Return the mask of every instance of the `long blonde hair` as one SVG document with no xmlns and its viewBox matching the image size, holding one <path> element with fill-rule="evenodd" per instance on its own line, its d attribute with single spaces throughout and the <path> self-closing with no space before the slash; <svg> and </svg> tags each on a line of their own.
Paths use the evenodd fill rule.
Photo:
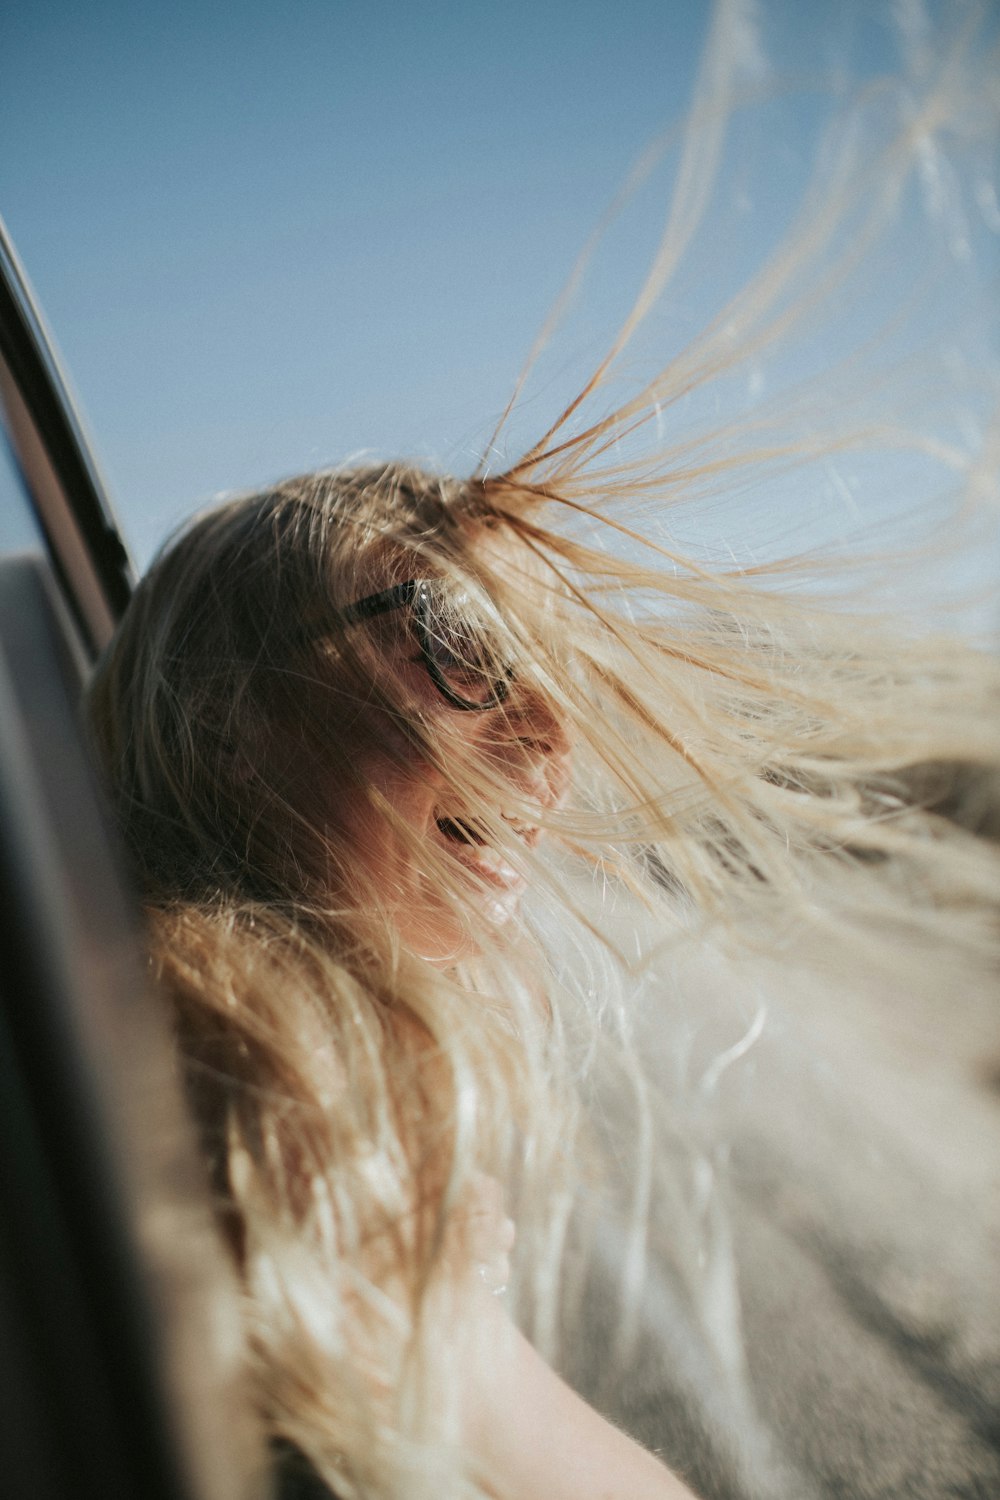
<svg viewBox="0 0 1000 1500">
<path fill-rule="evenodd" d="M 1000 864 L 982 829 L 997 792 L 997 661 L 990 653 L 802 586 L 809 562 L 721 567 L 636 528 L 630 513 L 832 458 L 900 429 L 853 421 L 847 402 L 824 424 L 794 405 L 635 449 L 635 435 L 687 397 L 786 341 L 825 296 L 837 301 L 857 255 L 874 255 L 929 134 L 968 100 L 967 47 L 900 112 L 881 152 L 832 161 L 833 194 L 809 205 L 782 251 L 680 357 L 597 414 L 630 336 L 666 290 L 700 216 L 735 95 L 722 5 L 661 249 L 625 330 L 584 390 L 518 460 L 462 481 L 395 462 L 315 472 L 222 504 L 184 527 L 143 580 L 90 692 L 90 714 L 115 806 L 148 903 L 152 959 L 169 998 L 222 1224 L 245 1278 L 249 1346 L 268 1430 L 302 1450 L 339 1495 L 479 1493 L 458 1449 L 457 1393 L 449 1383 L 456 1267 L 471 1187 L 483 1173 L 504 1183 L 521 1244 L 512 1294 L 520 1315 L 554 1356 L 572 1265 L 564 1249 L 581 1207 L 610 1193 L 614 1148 L 580 1103 L 614 1079 L 616 1120 L 633 1133 L 632 1177 L 623 1194 L 622 1308 L 638 1303 L 646 1254 L 667 1256 L 696 1316 L 705 1297 L 704 1216 L 691 1212 L 676 1099 L 643 1062 L 634 1037 L 636 996 L 655 1009 L 658 967 L 697 941 L 776 950 L 806 928 L 850 945 L 859 966 L 979 978 L 996 959 Z M 502 640 L 504 670 L 539 694 L 575 741 L 572 789 L 560 807 L 529 805 L 499 773 L 421 720 L 379 665 L 378 635 L 345 622 L 344 610 L 377 587 L 426 576 L 487 600 Z M 416 838 L 367 774 L 364 736 L 370 723 L 393 726 L 381 749 L 406 768 L 431 765 L 466 822 L 532 878 L 526 916 L 502 931 L 485 924 L 441 852 Z M 448 968 L 421 962 L 397 940 L 391 892 L 367 870 L 323 790 L 332 784 L 392 830 L 422 882 L 449 905 L 468 942 Z M 738 1369 L 737 1330 L 712 1328 L 721 1368 Z M 541 824 L 547 836 L 535 849 L 518 836 L 519 820 Z M 490 534 L 525 566 L 492 566 Z M 962 465 L 972 491 L 983 477 L 973 457 Z"/>
</svg>

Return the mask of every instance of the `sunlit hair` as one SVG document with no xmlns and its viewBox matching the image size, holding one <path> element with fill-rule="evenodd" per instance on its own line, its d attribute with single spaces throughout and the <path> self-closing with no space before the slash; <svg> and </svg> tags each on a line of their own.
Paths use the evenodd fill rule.
<svg viewBox="0 0 1000 1500">
<path fill-rule="evenodd" d="M 996 957 L 997 856 L 981 830 L 996 793 L 996 659 L 953 636 L 915 629 L 830 589 L 831 560 L 752 567 L 695 558 L 634 520 L 682 503 L 901 437 L 898 427 L 857 422 L 847 396 L 820 422 L 801 392 L 722 426 L 627 446 L 684 399 L 785 343 L 876 247 L 929 132 L 967 103 L 967 79 L 942 72 L 876 141 L 874 126 L 831 164 L 828 187 L 759 276 L 669 365 L 599 411 L 628 339 L 666 288 L 704 211 L 734 94 L 723 8 L 682 153 L 671 216 L 654 269 L 622 336 L 581 395 L 518 460 L 456 480 L 396 462 L 316 472 L 222 504 L 184 527 L 144 578 L 90 693 L 91 718 L 118 816 L 149 905 L 152 958 L 170 1000 L 222 1224 L 246 1280 L 249 1340 L 268 1430 L 304 1451 L 338 1494 L 470 1494 L 489 1479 L 462 1467 L 451 1367 L 468 1250 L 463 1226 L 482 1176 L 503 1182 L 519 1236 L 513 1305 L 553 1357 L 587 1256 L 589 1210 L 618 1224 L 622 1315 L 640 1305 L 645 1261 L 658 1257 L 673 1266 L 681 1319 L 703 1327 L 722 1380 L 739 1374 L 738 1323 L 719 1314 L 715 1223 L 690 1186 L 693 1154 L 669 1076 L 644 1064 L 634 1035 L 638 994 L 646 1023 L 676 959 L 702 942 L 778 954 L 808 931 L 848 947 L 858 968 L 977 980 Z M 460 710 L 421 715 L 385 662 L 387 632 L 413 630 L 409 612 L 352 620 L 356 601 L 410 580 L 427 580 L 484 619 L 506 695 L 487 711 L 500 743 L 529 692 L 574 746 L 566 795 L 540 799 L 511 781 L 502 760 L 464 749 Z M 523 918 L 492 924 L 440 844 L 406 825 L 369 771 L 375 750 L 407 776 L 431 767 L 442 788 L 439 818 L 502 851 L 531 881 Z M 432 890 L 457 932 L 452 962 L 426 963 L 398 939 L 398 910 L 414 889 Z M 370 872 L 345 804 L 404 851 L 405 889 Z M 630 1182 L 614 1180 L 612 1129 L 629 1132 Z M 827 592 L 800 586 L 819 572 Z M 967 490 L 982 481 L 970 457 Z"/>
</svg>

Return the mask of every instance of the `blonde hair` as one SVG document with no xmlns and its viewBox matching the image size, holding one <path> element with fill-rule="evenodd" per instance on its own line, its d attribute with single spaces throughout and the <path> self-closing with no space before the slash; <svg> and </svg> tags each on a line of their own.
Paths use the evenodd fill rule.
<svg viewBox="0 0 1000 1500">
<path fill-rule="evenodd" d="M 967 79 L 933 80 L 874 159 L 838 165 L 833 200 L 814 204 L 784 250 L 681 357 L 591 420 L 631 334 L 666 287 L 703 206 L 695 168 L 717 157 L 734 81 L 720 74 L 724 28 L 691 120 L 670 221 L 648 283 L 607 361 L 541 440 L 501 472 L 451 480 L 399 463 L 312 473 L 215 507 L 179 533 L 143 580 L 90 692 L 91 719 L 119 819 L 149 905 L 152 959 L 169 999 L 222 1224 L 245 1276 L 248 1342 L 268 1430 L 299 1447 L 338 1494 L 473 1494 L 490 1479 L 465 1466 L 449 1370 L 462 1220 L 477 1173 L 503 1181 L 521 1242 L 513 1293 L 521 1316 L 554 1356 L 572 1264 L 564 1250 L 581 1203 L 619 1192 L 608 1167 L 616 1149 L 581 1112 L 580 1097 L 613 1081 L 616 1101 L 605 1120 L 628 1118 L 636 1160 L 623 1205 L 622 1307 L 637 1304 L 646 1254 L 666 1256 L 696 1313 L 705 1300 L 704 1219 L 690 1208 L 683 1133 L 669 1079 L 651 1076 L 634 1038 L 636 995 L 655 1008 L 658 967 L 711 933 L 730 945 L 779 951 L 806 927 L 851 945 L 858 966 L 978 978 L 996 958 L 1000 866 L 981 829 L 997 794 L 997 660 L 952 636 L 916 632 L 837 598 L 791 586 L 809 564 L 720 568 L 631 526 L 628 507 L 656 505 L 871 444 L 873 424 L 852 437 L 850 415 L 777 437 L 777 414 L 629 450 L 635 428 L 782 340 L 845 280 L 843 225 L 854 222 L 870 255 L 931 125 L 967 98 Z M 485 596 L 495 609 L 514 690 L 526 683 L 575 740 L 572 789 L 562 806 L 541 808 L 417 714 L 379 662 L 378 635 L 344 622 L 352 603 L 388 584 L 428 576 Z M 525 920 L 492 929 L 440 851 L 415 836 L 367 774 L 364 735 L 372 723 L 393 728 L 379 748 L 401 767 L 432 766 L 462 817 L 532 879 Z M 431 966 L 407 951 L 394 930 L 394 894 L 367 868 L 327 794 L 332 785 L 388 828 L 469 939 L 450 967 Z M 738 1369 L 733 1330 L 715 1331 L 721 1366 Z M 542 825 L 548 837 L 534 849 L 516 833 L 519 819 Z M 497 566 L 487 536 L 525 563 Z"/>
</svg>

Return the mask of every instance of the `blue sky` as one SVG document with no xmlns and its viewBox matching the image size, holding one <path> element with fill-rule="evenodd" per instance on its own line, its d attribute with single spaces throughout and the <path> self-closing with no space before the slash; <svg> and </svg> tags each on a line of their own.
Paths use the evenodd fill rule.
<svg viewBox="0 0 1000 1500">
<path fill-rule="evenodd" d="M 97 0 L 84 6 L 35 0 L 8 8 L 2 51 L 2 210 L 73 377 L 123 518 L 140 551 L 202 496 L 366 449 L 448 454 L 500 410 L 535 333 L 592 226 L 641 148 L 683 106 L 707 17 L 704 5 L 683 5 L 665 26 L 662 6 L 346 3 L 138 5 Z"/>
<path fill-rule="evenodd" d="M 252 0 L 138 6 L 130 0 L 10 0 L 0 34 L 0 206 L 66 360 L 129 540 L 142 561 L 167 529 L 209 496 L 359 453 L 407 454 L 461 469 L 473 462 L 576 255 L 643 148 L 684 114 L 711 9 L 703 0 L 551 0 L 488 5 L 475 0 L 295 0 L 281 7 Z M 677 340 L 710 311 L 722 278 L 754 258 L 795 203 L 809 169 L 816 106 L 806 94 L 774 107 L 756 142 L 753 211 L 701 261 L 658 327 Z M 659 232 L 667 185 L 654 178 L 609 237 L 535 398 L 544 408 L 547 379 L 573 381 L 624 313 Z M 891 29 L 858 0 L 773 1 L 767 11 L 767 57 L 780 75 L 871 71 L 892 55 Z"/>
</svg>

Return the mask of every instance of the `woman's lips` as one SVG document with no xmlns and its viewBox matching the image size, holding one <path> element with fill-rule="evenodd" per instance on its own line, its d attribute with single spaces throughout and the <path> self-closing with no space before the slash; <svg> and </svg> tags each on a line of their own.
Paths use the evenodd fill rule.
<svg viewBox="0 0 1000 1500">
<path fill-rule="evenodd" d="M 460 844 L 471 845 L 482 845 L 486 842 L 476 831 L 471 824 L 460 819 L 453 819 L 446 817 L 441 817 L 436 820 L 437 826 L 447 839 Z"/>
<path fill-rule="evenodd" d="M 436 818 L 436 826 L 448 841 L 461 845 L 470 846 L 488 847 L 488 841 L 476 827 L 475 820 L 442 816 Z M 532 848 L 537 844 L 540 834 L 540 827 L 515 816 L 502 814 L 502 820 L 508 829 L 523 843 Z"/>
<path fill-rule="evenodd" d="M 439 816 L 436 820 L 436 825 L 449 847 L 449 852 L 478 878 L 498 891 L 519 896 L 527 886 L 526 876 L 512 865 L 502 852 L 488 843 L 469 821 Z M 517 836 L 532 844 L 536 840 L 537 830 L 527 830 L 523 833 L 516 829 Z"/>
</svg>

